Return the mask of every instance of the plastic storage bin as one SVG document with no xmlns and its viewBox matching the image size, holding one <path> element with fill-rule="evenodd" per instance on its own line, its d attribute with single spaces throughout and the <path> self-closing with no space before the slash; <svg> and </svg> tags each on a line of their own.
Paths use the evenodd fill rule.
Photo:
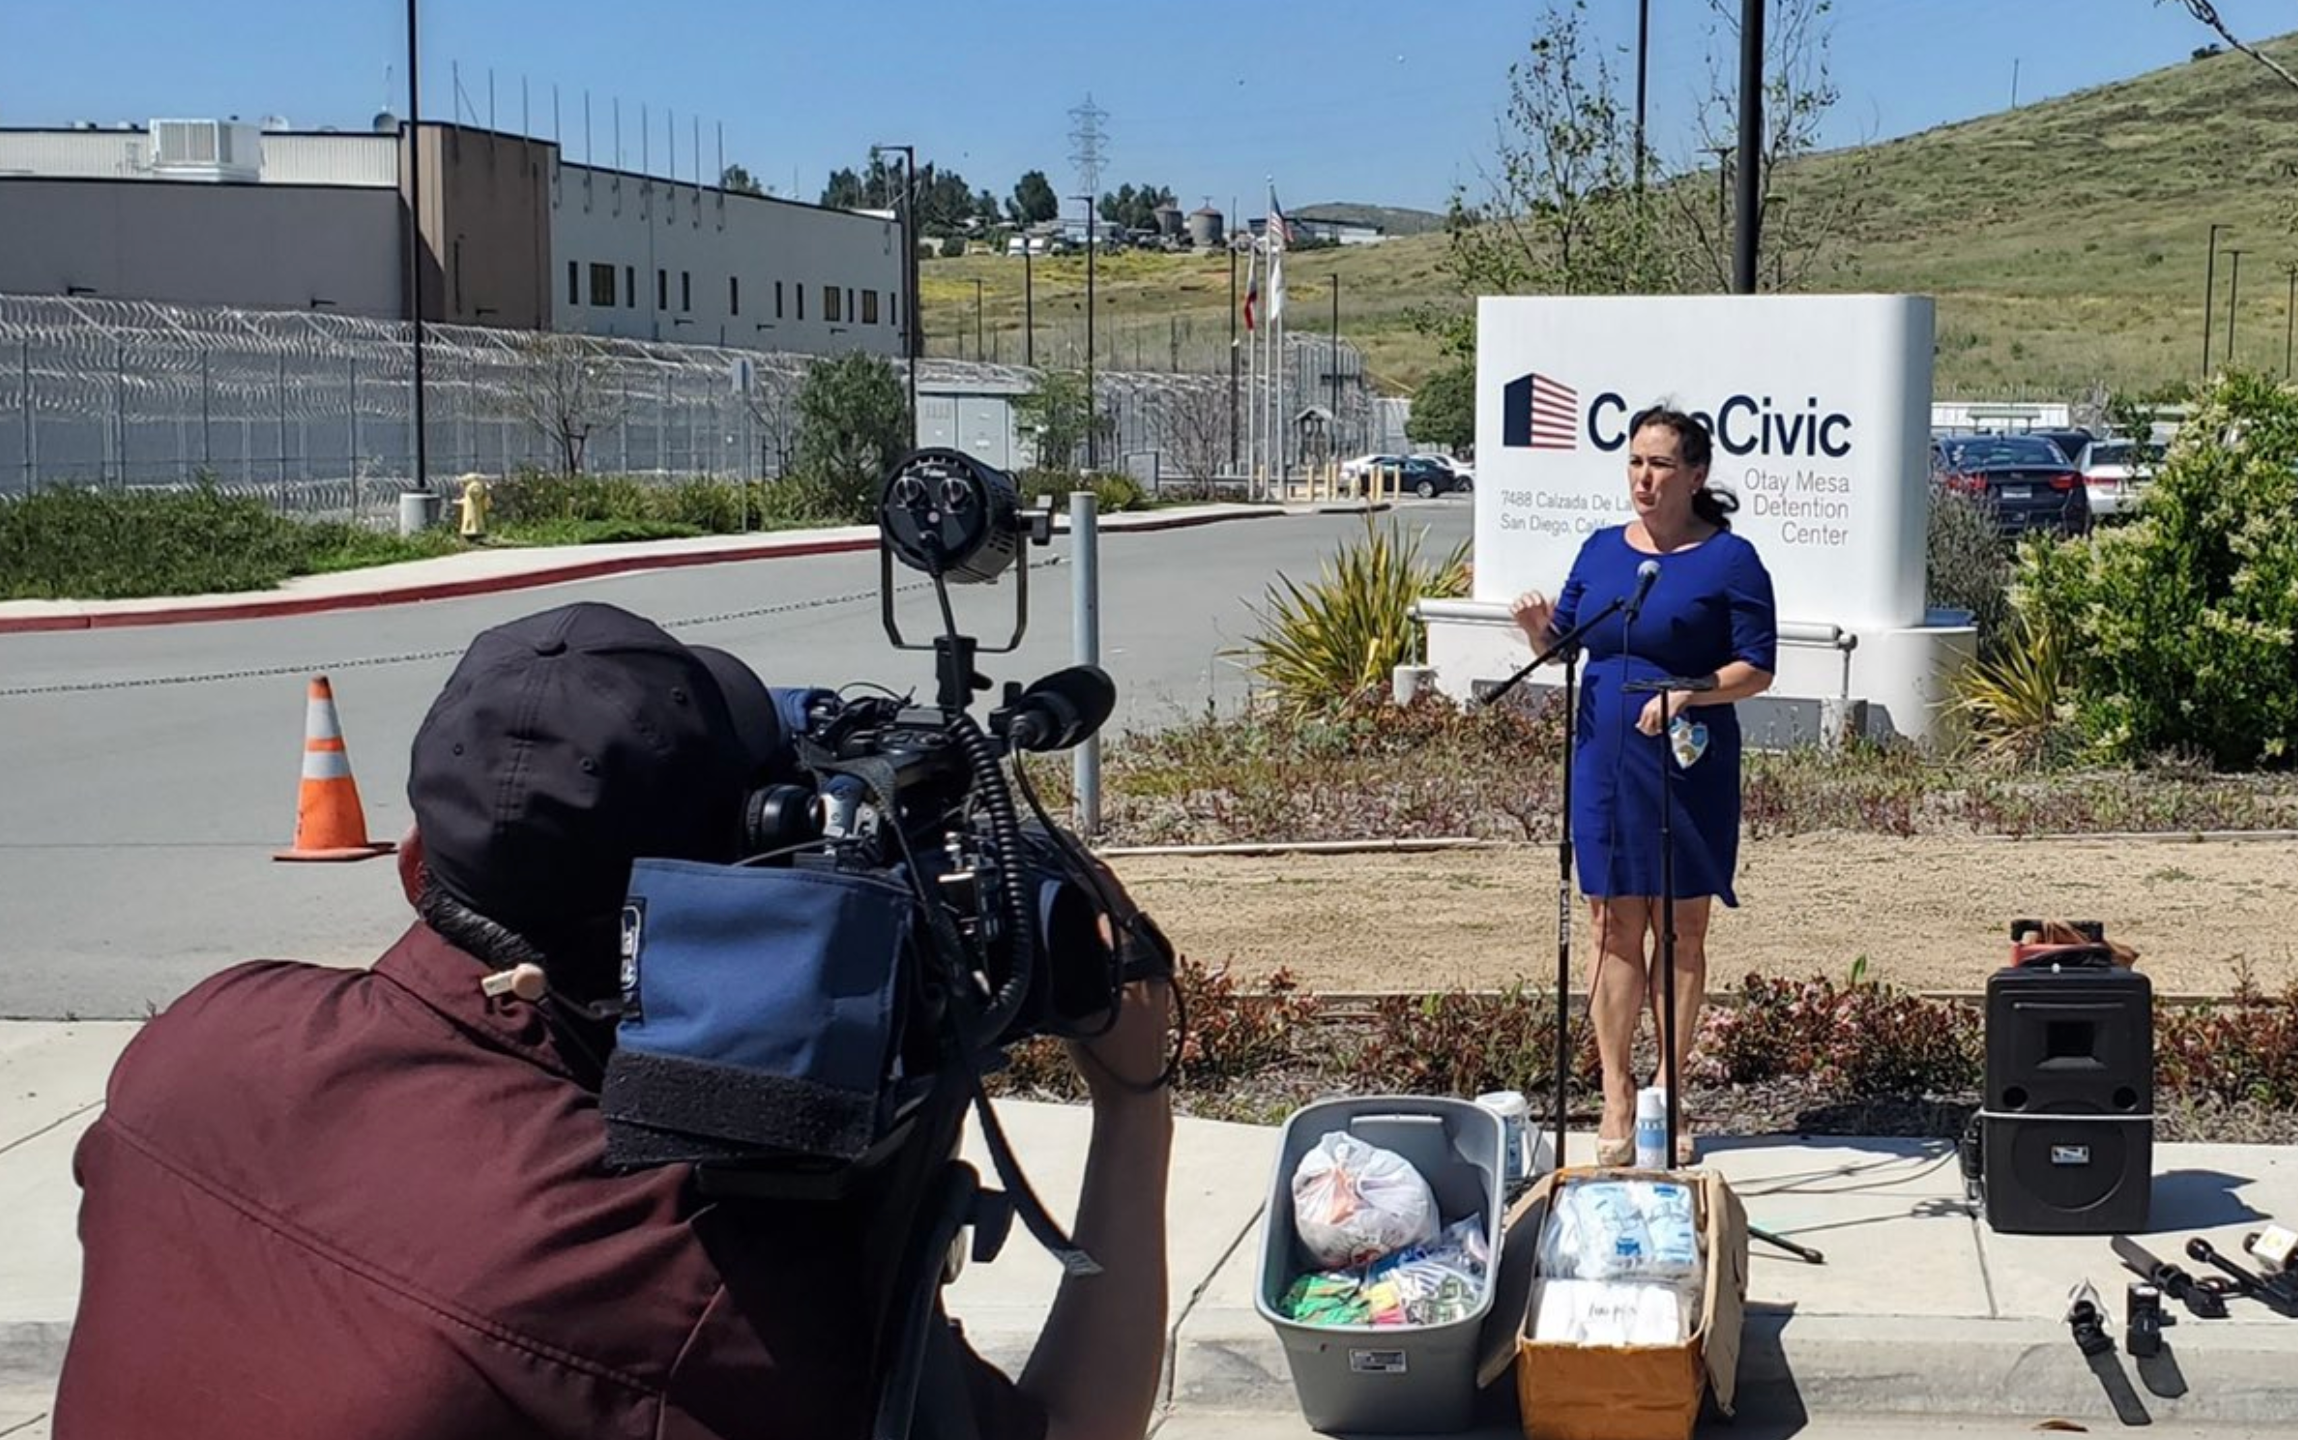
<svg viewBox="0 0 2298 1440">
<path fill-rule="evenodd" d="M 1285 1122 L 1264 1225 L 1255 1307 L 1275 1328 L 1284 1348 L 1303 1416 L 1315 1430 L 1379 1433 L 1434 1433 L 1464 1431 L 1472 1422 L 1478 1389 L 1479 1336 L 1490 1314 L 1499 1267 L 1503 1220 L 1504 1124 L 1499 1116 L 1465 1099 L 1396 1096 L 1352 1098 L 1311 1103 Z M 1300 1160 L 1328 1134 L 1342 1131 L 1403 1157 L 1429 1182 L 1445 1225 L 1473 1215 L 1482 1221 L 1492 1260 L 1487 1285 L 1473 1313 L 1455 1322 L 1429 1326 L 1313 1326 L 1291 1320 L 1278 1307 L 1296 1277 L 1316 1268 L 1299 1243 L 1293 1221 L 1291 1178 Z"/>
</svg>

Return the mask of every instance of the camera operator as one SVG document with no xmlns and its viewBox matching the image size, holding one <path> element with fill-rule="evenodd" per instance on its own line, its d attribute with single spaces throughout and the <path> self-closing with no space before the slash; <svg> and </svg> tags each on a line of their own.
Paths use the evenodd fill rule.
<svg viewBox="0 0 2298 1440">
<path fill-rule="evenodd" d="M 699 1197 L 688 1166 L 610 1171 L 597 1093 L 619 1010 L 618 921 L 634 857 L 737 860 L 742 795 L 785 741 L 769 692 L 727 655 L 687 648 L 650 622 L 608 605 L 572 604 L 478 635 L 413 741 L 401 879 L 418 920 L 368 971 L 253 962 L 208 979 L 143 1028 L 110 1077 L 106 1110 L 77 1149 L 84 1282 L 55 1409 L 59 1440 L 230 1437 L 860 1436 L 867 1433 L 888 1355 L 882 1216 L 901 1212 L 896 1194 L 836 1205 Z M 1140 1437 L 1151 1418 L 1167 1315 L 1164 1204 L 1172 1122 L 1164 1091 L 1140 1085 L 1163 1066 L 1170 1002 L 1162 982 L 1131 988 L 1113 1030 L 1074 1053 L 1093 1097 L 1092 1137 L 1074 1233 L 1104 1269 L 1064 1283 L 1018 1384 L 959 1345 L 963 1388 L 981 1436 Z"/>
</svg>

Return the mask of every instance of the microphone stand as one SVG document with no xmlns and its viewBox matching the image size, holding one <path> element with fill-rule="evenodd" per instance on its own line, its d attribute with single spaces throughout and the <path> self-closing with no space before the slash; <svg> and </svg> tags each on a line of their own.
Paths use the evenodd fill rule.
<svg viewBox="0 0 2298 1440">
<path fill-rule="evenodd" d="M 1716 689 L 1715 677 L 1667 676 L 1623 684 L 1623 694 L 1647 693 L 1660 695 L 1662 708 L 1659 802 L 1659 830 L 1661 850 L 1660 948 L 1663 983 L 1661 1029 L 1662 1070 L 1667 1098 L 1665 1148 L 1666 1165 L 1674 1169 L 1679 1126 L 1680 1084 L 1677 1037 L 1675 886 L 1672 817 L 1673 774 L 1676 767 L 1672 747 L 1671 728 L 1677 713 L 1671 709 L 1673 692 L 1704 692 Z M 1812 1264 L 1825 1263 L 1822 1252 L 1749 1225 L 1749 1234 Z"/>
<path fill-rule="evenodd" d="M 1599 624 L 1629 606 L 1629 597 L 1620 595 L 1580 623 L 1491 691 L 1478 704 L 1488 707 L 1498 703 L 1539 666 L 1560 658 L 1564 666 L 1562 772 L 1559 836 L 1557 844 L 1558 876 L 1558 934 L 1553 1106 L 1554 1164 L 1564 1166 L 1571 1042 L 1569 1001 L 1573 904 L 1571 893 L 1573 861 L 1571 822 L 1571 776 L 1576 720 L 1576 679 L 1581 640 Z"/>
</svg>

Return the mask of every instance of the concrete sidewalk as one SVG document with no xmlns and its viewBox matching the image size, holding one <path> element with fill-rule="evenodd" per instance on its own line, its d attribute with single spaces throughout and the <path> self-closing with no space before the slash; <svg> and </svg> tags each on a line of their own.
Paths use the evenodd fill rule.
<svg viewBox="0 0 2298 1440">
<path fill-rule="evenodd" d="M 871 550 L 879 543 L 874 525 L 595 545 L 505 547 L 337 573 L 296 577 L 271 591 L 99 601 L 0 600 L 0 634 L 266 618 L 443 599 L 658 569 Z M 1102 515 L 1099 528 L 1111 534 L 1142 533 L 1291 514 L 1356 513 L 1390 507 L 1345 501 L 1316 504 L 1264 505 L 1221 503 Z M 1055 532 L 1067 533 L 1068 512 L 1056 511 Z"/>
<path fill-rule="evenodd" d="M 2118 1343 L 2124 1279 L 2104 1237 L 1997 1236 L 1966 1212 L 1953 1147 L 1942 1142 L 1863 1139 L 1709 1140 L 1702 1161 L 1729 1177 L 1757 1226 L 1825 1250 L 1828 1263 L 1815 1268 L 1755 1240 L 1740 1384 L 1741 1415 L 1765 1434 L 1825 1433 L 1813 1418 L 1899 1416 L 1927 1424 L 1970 1415 L 1997 1422 L 2060 1416 L 2097 1427 L 2116 1424 L 2098 1381 L 2076 1351 L 2061 1320 L 2070 1287 L 2087 1277 L 2110 1306 Z M 1186 1120 L 1179 1123 L 1170 1202 L 1173 1317 L 1166 1434 L 1303 1435 L 1281 1346 L 1254 1308 L 1259 1222 L 1279 1138 L 1275 1129 Z M 79 1276 L 71 1150 L 100 1104 L 104 1080 L 133 1023 L 0 1023 L 0 1212 L 10 1216 L 11 1243 L 0 1249 L 0 1436 L 32 1417 L 62 1358 Z M 2134 1361 L 2119 1359 L 2158 1424 L 2277 1427 L 2298 1412 L 2298 1323 L 2236 1299 L 2229 1320 L 2180 1319 L 2167 1336 L 2188 1393 L 2178 1400 L 2147 1395 Z M 2298 1148 L 2163 1144 L 2157 1148 L 2152 1250 L 2179 1260 L 2186 1237 L 2201 1233 L 2228 1254 L 2268 1217 L 2298 1217 Z M 1017 1227 L 999 1261 L 967 1267 L 949 1298 L 975 1344 L 1000 1364 L 1020 1365 L 1046 1315 L 1059 1270 Z M 1089 1118 L 1081 1108 L 1007 1103 L 1000 1108 L 1028 1177 L 1058 1215 L 1069 1212 L 1082 1168 Z M 1573 1161 L 1585 1162 L 1588 1136 L 1573 1136 Z M 1510 1433 L 1497 1411 L 1492 1434 Z"/>
</svg>

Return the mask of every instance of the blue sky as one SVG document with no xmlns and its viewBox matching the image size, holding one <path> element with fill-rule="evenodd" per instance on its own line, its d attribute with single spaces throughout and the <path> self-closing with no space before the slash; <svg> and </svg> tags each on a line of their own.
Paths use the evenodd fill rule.
<svg viewBox="0 0 2298 1440">
<path fill-rule="evenodd" d="M 1107 113 L 1103 190 L 1127 181 L 1170 184 L 1184 203 L 1256 209 L 1267 176 L 1292 208 L 1333 199 L 1440 209 L 1457 182 L 1475 188 L 1538 3 L 1524 0 L 1319 0 L 1314 4 L 1128 0 L 1080 5 L 984 0 L 851 0 L 847 4 L 656 0 L 650 5 L 579 0 L 426 0 L 422 14 L 425 114 L 454 114 L 450 66 L 460 63 L 463 119 L 487 122 L 489 69 L 497 124 L 519 128 L 523 76 L 538 133 L 550 134 L 552 85 L 570 158 L 583 159 L 582 96 L 591 95 L 591 149 L 602 163 L 612 159 L 612 105 L 620 98 L 625 163 L 639 163 L 639 106 L 650 107 L 656 168 L 663 163 L 665 112 L 676 112 L 681 173 L 691 173 L 692 119 L 701 117 L 706 174 L 714 167 L 721 121 L 726 152 L 780 192 L 815 198 L 830 168 L 859 163 L 872 142 L 904 142 L 1003 196 L 1025 168 L 1045 168 L 1062 194 L 1076 191 L 1069 112 L 1089 94 Z M 378 107 L 405 107 L 402 0 L 240 0 L 212 7 L 157 0 L 5 0 L 0 26 L 0 126 L 140 122 L 153 116 L 284 115 L 300 128 L 364 126 Z M 1826 128 L 1829 144 L 1895 136 L 2004 107 L 2017 60 L 2021 102 L 2071 92 L 2179 61 L 2210 37 L 2179 5 L 2143 0 L 1837 0 L 1833 67 L 1844 97 Z M 1663 150 L 1680 153 L 1696 142 L 1687 123 L 1707 76 L 1710 0 L 1653 0 L 1651 135 Z M 2247 39 L 2298 26 L 2294 0 L 2219 0 L 2220 13 Z M 1588 0 L 1596 27 L 1622 45 L 1633 43 L 1635 0 Z"/>
</svg>

